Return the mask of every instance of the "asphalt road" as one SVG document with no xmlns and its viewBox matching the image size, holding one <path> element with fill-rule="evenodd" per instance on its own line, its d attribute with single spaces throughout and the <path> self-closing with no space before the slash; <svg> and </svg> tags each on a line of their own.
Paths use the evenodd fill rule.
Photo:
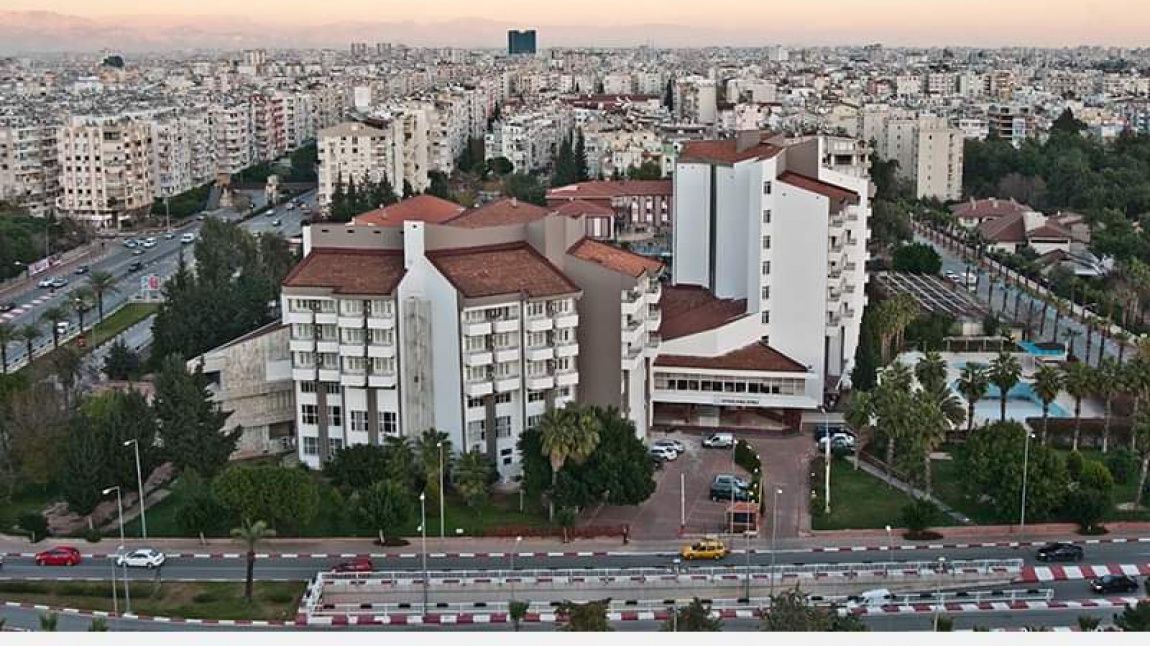
<svg viewBox="0 0 1150 646">
<path fill-rule="evenodd" d="M 142 276 L 156 274 L 163 280 L 175 272 L 181 253 L 190 261 L 194 244 L 182 245 L 179 239 L 183 233 L 198 233 L 202 223 L 195 221 L 173 232 L 173 239 L 168 239 L 163 235 L 156 236 L 156 246 L 136 255 L 122 244 L 124 238 L 106 241 L 106 251 L 102 258 L 88 266 L 91 271 L 107 271 L 119 278 L 115 290 L 104 296 L 104 307 L 106 314 L 139 294 Z M 85 284 L 87 276 L 75 274 L 72 269 L 45 272 L 36 276 L 37 281 L 57 275 L 69 281 L 66 286 L 54 291 L 38 288 L 34 282 L 26 289 L 3 296 L 0 300 L 12 303 L 16 309 L 6 314 L 3 320 L 16 329 L 33 323 L 44 333 L 36 344 L 37 349 L 51 344 L 51 324 L 41 318 L 44 311 L 51 307 L 67 305 L 73 290 Z M 245 222 L 243 226 L 252 232 L 275 231 L 290 237 L 300 233 L 301 210 L 277 207 L 275 215 L 259 215 Z M 8 345 L 8 360 L 11 365 L 23 360 L 26 350 L 24 342 L 14 342 Z M 240 214 L 222 208 L 210 215 L 228 220 L 237 220 Z M 298 198 L 314 208 L 316 193 L 311 191 Z M 89 327 L 97 321 L 98 313 L 94 309 L 85 316 L 85 326 Z M 129 266 L 135 261 L 143 262 L 143 269 L 130 273 Z M 78 317 L 73 315 L 70 319 L 71 329 L 78 329 Z M 276 219 L 282 220 L 281 226 L 272 226 Z"/>
</svg>

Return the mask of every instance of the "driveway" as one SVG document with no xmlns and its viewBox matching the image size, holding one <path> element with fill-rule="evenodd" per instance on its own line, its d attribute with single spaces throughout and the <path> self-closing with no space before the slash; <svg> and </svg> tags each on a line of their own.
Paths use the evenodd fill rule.
<svg viewBox="0 0 1150 646">
<path fill-rule="evenodd" d="M 686 453 L 655 472 L 656 490 L 648 500 L 637 506 L 609 506 L 587 510 L 581 518 L 583 524 L 629 524 L 631 537 L 637 539 L 670 539 L 678 536 L 725 533 L 725 503 L 710 501 L 709 494 L 711 479 L 718 474 L 734 474 L 750 479 L 748 474 L 733 463 L 733 451 L 701 448 L 702 433 L 676 433 L 652 435 L 651 441 L 665 437 L 681 440 L 687 447 Z M 736 437 L 747 439 L 757 450 L 765 468 L 764 490 L 767 503 L 763 527 L 759 541 L 770 540 L 773 491 L 781 488 L 783 493 L 778 496 L 778 538 L 794 538 L 809 529 L 807 467 L 813 445 L 809 435 L 763 436 L 736 433 Z"/>
</svg>

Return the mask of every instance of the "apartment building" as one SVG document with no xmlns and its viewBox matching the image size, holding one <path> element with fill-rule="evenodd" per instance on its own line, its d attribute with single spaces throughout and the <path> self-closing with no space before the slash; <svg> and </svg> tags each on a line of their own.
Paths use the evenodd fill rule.
<svg viewBox="0 0 1150 646">
<path fill-rule="evenodd" d="M 515 171 L 520 172 L 542 171 L 548 168 L 563 139 L 570 136 L 574 128 L 573 112 L 566 107 L 554 106 L 547 109 L 510 115 L 493 124 L 490 132 L 485 135 L 485 159 L 504 157 L 511 161 Z"/>
<path fill-rule="evenodd" d="M 57 214 L 84 221 L 97 228 L 114 228 L 128 220 L 146 215 L 153 203 L 154 193 L 152 174 L 152 122 L 125 118 L 97 118 L 75 117 L 58 132 L 57 148 L 60 177 L 60 193 L 56 203 Z"/>
<path fill-rule="evenodd" d="M 1009 141 L 1017 148 L 1029 137 L 1033 137 L 1037 135 L 1036 115 L 1030 106 L 1011 105 L 990 105 L 987 111 L 987 122 L 989 135 L 995 137 Z"/>
<path fill-rule="evenodd" d="M 349 122 L 321 130 L 317 136 L 318 178 L 317 203 L 323 213 L 330 207 L 331 197 L 338 185 L 346 188 L 351 181 L 363 186 L 365 182 L 379 182 L 386 175 L 396 189 L 397 196 L 402 194 L 403 168 L 402 149 L 394 144 L 403 138 L 399 121 L 373 121 L 373 125 L 356 122 Z"/>
<path fill-rule="evenodd" d="M 588 181 L 550 189 L 546 193 L 546 200 L 549 207 L 562 209 L 566 205 L 576 202 L 598 206 L 611 222 L 596 221 L 599 216 L 591 216 L 593 224 L 587 235 L 599 239 L 614 239 L 617 233 L 652 233 L 669 230 L 673 220 L 673 185 L 671 180 L 628 180 L 624 181 Z M 591 209 L 585 209 L 585 213 L 592 213 Z"/>
<path fill-rule="evenodd" d="M 288 149 L 287 144 L 283 101 L 271 94 L 257 93 L 250 97 L 251 115 L 252 154 L 255 160 L 274 160 L 284 155 Z"/>
<path fill-rule="evenodd" d="M 660 350 L 654 364 L 653 399 L 657 423 L 764 428 L 796 427 L 803 412 L 822 405 L 824 389 L 834 389 L 849 374 L 857 345 L 865 295 L 869 202 L 866 176 L 831 171 L 819 162 L 827 156 L 825 139 L 816 138 L 790 143 L 781 138 L 748 131 L 731 140 L 686 142 L 675 167 L 672 284 L 663 288 Z"/>
<path fill-rule="evenodd" d="M 414 437 L 430 427 L 448 433 L 456 450 L 481 450 L 491 457 L 505 482 L 520 474 L 517 437 L 536 424 L 546 410 L 575 400 L 617 407 L 636 423 L 636 433 L 645 436 L 650 422 L 649 366 L 658 346 L 659 263 L 585 237 L 584 221 L 506 199 L 438 224 L 412 218 L 397 226 L 314 225 L 304 230 L 304 259 L 285 280 L 283 294 L 284 323 L 291 328 L 292 371 L 296 389 L 298 457 L 314 468 L 343 446 L 380 442 L 387 436 Z"/>
<path fill-rule="evenodd" d="M 212 134 L 212 125 L 208 116 L 204 113 L 190 112 L 186 114 L 158 118 L 153 122 L 152 173 L 154 194 L 158 198 L 171 197 L 211 181 L 215 178 L 214 149 Z"/>
<path fill-rule="evenodd" d="M 942 200 L 959 200 L 962 195 L 962 172 L 964 135 L 963 131 L 951 125 L 946 118 L 932 115 L 920 115 L 914 118 L 897 118 L 888 120 L 885 124 L 885 137 L 879 141 L 880 156 L 898 161 L 897 173 L 900 178 L 911 181 L 917 198 L 934 198 Z"/>
<path fill-rule="evenodd" d="M 253 140 L 253 129 L 251 103 L 243 100 L 230 100 L 213 104 L 208 111 L 209 121 L 211 125 L 214 144 L 214 158 L 217 173 L 234 174 L 255 163 L 255 148 Z"/>
<path fill-rule="evenodd" d="M 694 77 L 675 80 L 673 91 L 673 115 L 677 121 L 696 124 L 711 125 L 716 123 L 718 117 L 717 90 L 714 80 Z"/>
<path fill-rule="evenodd" d="M 57 126 L 53 124 L 13 120 L 6 125 L 0 124 L 0 200 L 13 203 L 25 209 L 32 215 L 43 217 L 53 212 L 59 191 L 57 151 Z"/>
</svg>

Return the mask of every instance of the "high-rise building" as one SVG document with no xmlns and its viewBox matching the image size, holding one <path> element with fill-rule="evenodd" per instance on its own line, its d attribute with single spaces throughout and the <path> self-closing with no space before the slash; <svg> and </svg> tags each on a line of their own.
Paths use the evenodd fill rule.
<svg viewBox="0 0 1150 646">
<path fill-rule="evenodd" d="M 532 55 L 536 54 L 536 30 L 530 30 L 518 31 L 516 30 L 508 30 L 508 52 L 510 55 L 525 54 Z"/>
<path fill-rule="evenodd" d="M 154 189 L 152 179 L 153 134 L 151 121 L 125 118 L 93 119 L 77 117 L 60 130 L 57 142 L 61 188 L 56 205 L 58 214 L 87 222 L 98 229 L 116 227 L 123 222 L 146 215 L 153 203 Z"/>
</svg>

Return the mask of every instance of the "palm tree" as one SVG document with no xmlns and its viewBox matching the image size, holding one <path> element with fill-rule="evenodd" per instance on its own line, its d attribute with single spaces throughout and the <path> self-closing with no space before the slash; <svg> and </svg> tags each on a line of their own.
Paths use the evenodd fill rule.
<svg viewBox="0 0 1150 646">
<path fill-rule="evenodd" d="M 81 334 L 85 331 L 85 316 L 93 307 L 93 300 L 94 296 L 90 288 L 86 287 L 80 287 L 72 292 L 72 299 L 69 305 L 70 309 L 77 314 L 79 325 L 79 330 Z"/>
<path fill-rule="evenodd" d="M 97 270 L 90 273 L 88 277 L 88 285 L 95 297 L 98 310 L 99 321 L 104 319 L 104 295 L 117 292 L 115 276 L 111 272 Z"/>
<path fill-rule="evenodd" d="M 1066 341 L 1066 345 L 1068 352 L 1068 356 L 1074 356 L 1074 346 L 1077 339 L 1081 337 L 1083 333 L 1079 330 L 1074 328 L 1068 328 L 1065 333 Z"/>
<path fill-rule="evenodd" d="M 1022 369 L 1018 359 L 1006 351 L 1002 351 L 996 358 L 991 361 L 988 374 L 989 380 L 999 389 L 1000 405 L 1000 421 L 1005 421 L 1006 413 L 1006 403 L 1010 389 L 1014 387 L 1020 380 Z"/>
<path fill-rule="evenodd" d="M 967 401 L 967 432 L 971 432 L 973 428 L 975 405 L 985 395 L 990 382 L 986 365 L 979 363 L 974 362 L 965 364 L 961 371 L 956 387 Z"/>
<path fill-rule="evenodd" d="M 1042 364 L 1035 373 L 1033 387 L 1034 391 L 1042 403 L 1042 429 L 1041 442 L 1044 446 L 1047 441 L 1047 426 L 1050 405 L 1057 397 L 1063 386 L 1063 373 L 1056 367 L 1049 364 Z"/>
<path fill-rule="evenodd" d="M 1105 403 L 1103 432 L 1101 449 L 1104 454 L 1108 451 L 1108 446 L 1111 422 L 1113 400 L 1120 391 L 1122 378 L 1121 365 L 1112 358 L 1104 357 L 1095 370 L 1094 381 L 1097 394 L 1103 398 Z"/>
<path fill-rule="evenodd" d="M 45 310 L 42 315 L 42 320 L 47 320 L 50 324 L 54 348 L 59 348 L 59 323 L 68 319 L 68 313 L 63 307 L 55 306 Z"/>
<path fill-rule="evenodd" d="M 37 326 L 29 324 L 21 328 L 18 332 L 18 336 L 24 341 L 26 346 L 27 360 L 29 365 L 33 362 L 33 344 L 41 336 L 41 332 Z"/>
<path fill-rule="evenodd" d="M 1094 389 L 1094 375 L 1092 370 L 1082 362 L 1073 362 L 1066 365 L 1064 387 L 1067 392 L 1075 400 L 1074 417 L 1075 421 L 1072 448 L 1077 452 L 1080 437 L 1081 419 L 1081 405 L 1082 399 L 1088 396 Z"/>
<path fill-rule="evenodd" d="M 952 423 L 947 417 L 936 395 L 923 389 L 915 393 L 913 400 L 914 422 L 913 428 L 917 431 L 922 461 L 924 490 L 929 496 L 932 490 L 932 476 L 931 453 L 945 441 L 946 432 Z M 944 385 L 943 389 L 953 398 L 957 400 Z M 961 405 L 958 406 L 958 415 L 962 415 Z"/>
<path fill-rule="evenodd" d="M 947 370 L 947 363 L 937 351 L 929 351 L 916 364 L 914 370 L 916 379 L 925 390 L 934 391 L 940 385 L 945 386 Z"/>
<path fill-rule="evenodd" d="M 18 331 L 6 322 L 0 322 L 0 372 L 6 374 L 8 371 L 8 344 L 18 339 Z"/>
<path fill-rule="evenodd" d="M 415 451 L 420 469 L 424 479 L 424 488 L 429 499 L 436 500 L 440 494 L 439 488 L 441 479 L 446 482 L 448 476 L 447 472 L 440 474 L 440 464 L 446 472 L 450 466 L 449 462 L 452 454 L 452 444 L 447 433 L 441 432 L 429 427 L 417 438 L 415 445 Z"/>
<path fill-rule="evenodd" d="M 46 632 L 56 632 L 58 624 L 58 615 L 55 613 L 49 613 L 47 614 L 41 614 L 39 617 L 40 630 Z"/>
<path fill-rule="evenodd" d="M 1130 339 L 1130 335 L 1123 330 L 1120 330 L 1113 335 L 1113 339 L 1118 348 L 1118 353 L 1117 360 L 1119 364 L 1123 364 L 1127 344 Z"/>
<path fill-rule="evenodd" d="M 1150 415 L 1144 412 L 1133 420 L 1131 431 L 1132 441 L 1132 448 L 1141 460 L 1139 481 L 1134 502 L 1135 509 L 1141 505 L 1142 496 L 1147 487 L 1147 477 L 1150 470 Z"/>
<path fill-rule="evenodd" d="M 911 390 L 913 375 L 910 368 L 897 361 L 883 371 L 873 395 L 872 404 L 878 422 L 876 428 L 881 430 L 885 443 L 885 464 L 888 484 L 893 486 L 892 472 L 896 445 L 899 440 L 910 434 L 910 419 L 913 415 L 913 403 L 911 399 Z"/>
<path fill-rule="evenodd" d="M 1123 364 L 1123 389 L 1132 396 L 1132 406 L 1131 419 L 1133 420 L 1139 417 L 1144 401 L 1150 389 L 1150 364 L 1140 351 L 1129 361 Z M 1132 432 L 1131 437 L 1131 450 L 1134 450 L 1134 436 Z"/>
<path fill-rule="evenodd" d="M 452 478 L 456 491 L 461 495 L 468 506 L 477 509 L 486 501 L 488 489 L 491 483 L 491 477 L 494 471 L 490 461 L 486 454 L 476 450 L 461 454 L 457 457 L 452 472 Z"/>
<path fill-rule="evenodd" d="M 860 390 L 851 392 L 851 398 L 844 416 L 845 421 L 855 430 L 858 436 L 855 446 L 855 468 L 859 469 L 859 456 L 865 437 L 869 435 L 871 418 L 874 413 L 873 406 L 873 398 L 870 392 Z"/>
<path fill-rule="evenodd" d="M 256 548 L 263 540 L 276 536 L 275 530 L 268 527 L 266 521 L 258 520 L 252 522 L 245 519 L 242 525 L 231 530 L 231 536 L 246 547 L 246 564 L 245 599 L 250 604 L 252 600 L 255 558 L 256 554 Z"/>
<path fill-rule="evenodd" d="M 552 490 L 554 489 L 558 474 L 568 460 L 579 464 L 593 453 L 599 442 L 598 422 L 590 411 L 574 403 L 570 403 L 561 409 L 552 409 L 545 412 L 539 422 L 540 441 L 542 454 L 549 458 L 552 469 Z M 554 517 L 553 501 L 549 505 L 549 516 Z M 550 497 L 554 499 L 554 490 Z"/>
</svg>

